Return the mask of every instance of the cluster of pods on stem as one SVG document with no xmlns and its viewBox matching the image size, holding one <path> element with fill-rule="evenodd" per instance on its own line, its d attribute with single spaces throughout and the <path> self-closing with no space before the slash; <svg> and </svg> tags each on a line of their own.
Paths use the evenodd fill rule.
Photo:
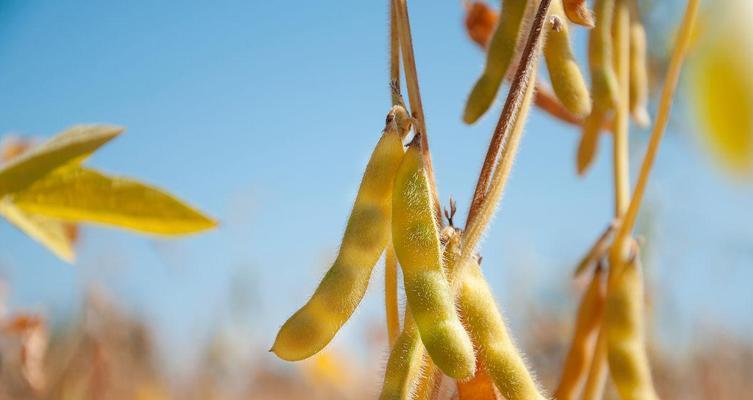
<svg viewBox="0 0 753 400">
<path fill-rule="evenodd" d="M 622 399 L 655 399 L 643 332 L 643 284 L 637 246 L 630 233 L 669 111 L 669 106 L 699 2 L 691 0 L 670 66 L 649 149 L 632 197 L 628 194 L 625 164 L 628 114 L 639 124 L 648 124 L 645 54 L 646 41 L 633 0 L 595 0 L 593 14 L 582 0 L 503 0 L 500 15 L 481 2 L 467 3 L 467 25 L 471 38 L 487 51 L 487 62 L 466 103 L 463 119 L 472 124 L 488 111 L 505 79 L 512 82 L 478 179 L 464 229 L 454 226 L 455 205 L 452 200 L 443 220 L 434 179 L 417 76 L 406 0 L 390 0 L 391 30 L 390 72 L 392 101 L 381 136 L 368 162 L 336 259 L 309 300 L 283 324 L 270 351 L 289 361 L 303 360 L 322 350 L 345 324 L 364 297 L 374 266 L 385 252 L 386 305 L 390 347 L 380 399 L 435 399 L 443 375 L 456 380 L 461 400 L 473 384 L 488 381 L 489 399 L 525 400 L 550 398 L 538 385 L 513 340 L 482 271 L 477 245 L 500 201 L 522 133 L 529 107 L 534 104 L 584 130 L 576 161 L 580 173 L 592 160 L 600 130 L 614 131 L 616 218 L 578 266 L 576 275 L 590 274 L 590 282 L 580 302 L 572 341 L 554 397 L 558 399 L 600 399 L 608 371 Z M 590 91 L 571 52 L 569 22 L 591 29 L 589 43 Z M 397 264 L 401 268 L 407 305 L 401 325 L 397 303 Z M 539 53 L 545 58 L 553 92 L 548 94 L 536 76 Z M 405 75 L 410 111 L 406 108 L 400 92 L 401 64 Z"/>
</svg>

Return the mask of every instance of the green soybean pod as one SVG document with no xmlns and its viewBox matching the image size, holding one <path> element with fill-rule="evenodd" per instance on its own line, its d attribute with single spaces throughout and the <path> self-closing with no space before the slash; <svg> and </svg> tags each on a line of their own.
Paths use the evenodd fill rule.
<svg viewBox="0 0 753 400">
<path fill-rule="evenodd" d="M 595 0 L 594 4 L 595 26 L 589 35 L 588 54 L 592 85 L 592 94 L 595 107 L 600 107 L 604 110 L 614 109 L 619 102 L 617 78 L 612 61 L 612 38 L 611 31 L 615 5 L 615 0 Z"/>
<path fill-rule="evenodd" d="M 380 400 L 401 400 L 413 398 L 423 398 L 431 391 L 432 383 L 431 377 L 436 369 L 429 360 L 425 358 L 426 352 L 411 314 L 407 312 L 403 330 L 398 337 L 389 355 L 380 396 Z M 458 257 L 460 236 L 454 227 L 445 227 L 440 235 L 440 240 L 444 245 L 444 258 L 451 286 L 455 270 L 454 263 Z M 422 387 L 423 383 L 427 387 Z"/>
<path fill-rule="evenodd" d="M 555 93 L 565 107 L 574 114 L 580 117 L 588 116 L 592 107 L 590 94 L 577 62 L 574 58 L 571 50 L 568 25 L 565 19 L 561 0 L 554 0 L 551 4 L 549 21 L 547 25 L 547 35 L 543 50 L 553 89 Z"/>
<path fill-rule="evenodd" d="M 478 357 L 486 367 L 489 374 L 502 395 L 508 400 L 542 400 L 547 399 L 540 392 L 519 351 L 516 347 L 506 328 L 492 293 L 484 277 L 476 260 L 471 260 L 464 268 L 458 288 L 458 301 L 465 324 L 472 338 L 478 349 Z"/>
<path fill-rule="evenodd" d="M 648 75 L 646 61 L 646 32 L 639 20 L 632 20 L 630 30 L 630 111 L 635 122 L 642 127 L 647 127 L 650 123 L 650 117 L 647 109 L 648 99 Z"/>
<path fill-rule="evenodd" d="M 305 359 L 315 354 L 327 345 L 341 327 L 350 317 L 365 293 L 373 267 L 378 260 L 388 241 L 392 202 L 392 189 L 395 175 L 404 153 L 401 134 L 406 128 L 407 114 L 401 106 L 395 106 L 388 115 L 385 129 L 367 165 L 336 259 L 307 303 L 290 317 L 281 328 L 271 350 L 280 358 L 291 361 Z"/>
<path fill-rule="evenodd" d="M 482 75 L 477 81 L 468 98 L 463 116 L 464 123 L 473 124 L 490 108 L 505 77 L 515 55 L 517 48 L 522 20 L 527 8 L 528 0 L 503 0 L 498 23 L 488 46 L 486 63 Z"/>
<path fill-rule="evenodd" d="M 631 257 L 622 268 L 612 271 L 618 274 L 610 284 L 607 296 L 605 310 L 605 325 L 607 344 L 607 356 L 610 373 L 620 396 L 621 400 L 647 400 L 658 399 L 654 389 L 645 344 L 644 321 L 644 296 L 641 269 L 637 257 Z"/>
<path fill-rule="evenodd" d="M 437 222 L 435 218 L 433 202 L 421 152 L 418 133 L 406 152 L 395 177 L 392 219 L 392 236 L 396 254 L 402 268 L 404 284 L 408 308 L 417 326 L 422 342 L 432 360 L 441 371 L 454 378 L 461 379 L 472 376 L 475 371 L 475 358 L 472 344 L 458 317 L 452 292 L 443 267 L 442 253 Z"/>
</svg>

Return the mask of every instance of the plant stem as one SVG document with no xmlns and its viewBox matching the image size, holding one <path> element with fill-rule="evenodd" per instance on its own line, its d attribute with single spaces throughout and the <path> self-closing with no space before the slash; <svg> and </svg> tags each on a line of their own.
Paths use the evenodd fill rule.
<svg viewBox="0 0 753 400">
<path fill-rule="evenodd" d="M 629 101 L 630 64 L 629 60 L 630 38 L 629 30 L 630 24 L 630 12 L 626 0 L 617 0 L 615 4 L 613 24 L 613 39 L 614 47 L 613 60 L 618 82 L 618 102 L 615 112 L 615 121 L 613 139 L 613 163 L 615 206 L 615 218 L 620 221 L 627 209 L 629 198 L 629 163 L 628 144 L 630 108 Z M 615 240 L 612 245 L 609 256 L 611 269 L 608 276 L 611 283 L 616 275 L 613 271 L 618 270 L 627 255 L 628 247 L 626 242 Z"/>
<path fill-rule="evenodd" d="M 390 348 L 393 346 L 400 332 L 399 310 L 397 292 L 398 288 L 397 273 L 397 259 L 391 241 L 387 246 L 385 253 L 385 310 L 388 339 Z M 390 13 L 390 81 L 392 105 L 397 105 L 402 103 L 402 99 L 400 93 L 400 53 L 398 29 L 397 15 L 394 1 L 390 0 L 388 2 Z"/>
<path fill-rule="evenodd" d="M 389 0 L 390 20 L 390 76 L 391 88 L 390 92 L 393 106 L 401 103 L 400 92 L 400 50 L 399 37 L 396 11 L 394 1 Z"/>
<path fill-rule="evenodd" d="M 423 157 L 427 174 L 431 185 L 437 222 L 441 227 L 443 224 L 441 206 L 438 195 L 429 146 L 424 114 L 422 104 L 415 61 L 410 24 L 407 6 L 407 0 L 393 0 L 397 19 L 397 29 L 399 36 L 399 42 L 402 53 L 403 63 L 406 83 L 412 116 L 417 120 L 417 132 L 421 134 L 420 138 Z"/>
<path fill-rule="evenodd" d="M 492 214 L 503 191 L 515 156 L 526 114 L 532 98 L 535 75 L 543 28 L 551 0 L 542 0 L 531 26 L 530 32 L 502 111 L 493 135 L 479 176 L 466 223 L 461 266 L 468 260 Z M 502 146 L 502 155 L 499 154 Z M 491 175 L 494 168 L 494 176 Z"/>
<path fill-rule="evenodd" d="M 625 242 L 632 231 L 645 191 L 648 179 L 652 168 L 665 130 L 667 125 L 673 99 L 679 78 L 681 68 L 689 46 L 699 7 L 699 0 L 689 0 L 672 55 L 661 95 L 655 124 L 653 128 L 647 150 L 641 166 L 639 174 L 632 197 L 629 203 L 628 209 L 616 235 L 616 242 Z"/>
<path fill-rule="evenodd" d="M 616 108 L 613 141 L 613 164 L 615 199 L 615 217 L 620 218 L 627 209 L 629 198 L 629 170 L 628 147 L 629 123 L 629 79 L 630 75 L 629 58 L 629 21 L 630 15 L 628 7 L 624 0 L 618 0 L 615 5 L 614 32 L 614 66 L 617 76 L 619 87 L 619 102 Z"/>
</svg>

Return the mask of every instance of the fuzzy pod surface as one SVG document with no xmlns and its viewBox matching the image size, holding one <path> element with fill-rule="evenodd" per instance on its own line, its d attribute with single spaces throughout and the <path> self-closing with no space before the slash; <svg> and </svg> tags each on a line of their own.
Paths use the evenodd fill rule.
<svg viewBox="0 0 753 400">
<path fill-rule="evenodd" d="M 362 299 L 367 288 L 371 272 L 389 240 L 392 203 L 392 192 L 394 177 L 404 153 L 401 135 L 402 126 L 393 109 L 387 119 L 387 125 L 368 162 L 342 241 L 336 260 L 321 281 L 315 292 L 305 305 L 291 316 L 280 329 L 271 350 L 280 358 L 291 361 L 302 360 L 315 354 L 327 345 L 351 315 Z"/>
<path fill-rule="evenodd" d="M 475 358 L 472 344 L 459 319 L 450 286 L 443 267 L 442 253 L 437 222 L 435 218 L 433 202 L 417 135 L 409 147 L 395 177 L 392 228 L 394 248 L 402 269 L 408 308 L 417 326 L 423 344 L 435 365 L 447 375 L 459 379 L 470 377 L 475 373 Z"/>
<path fill-rule="evenodd" d="M 458 293 L 458 300 L 466 327 L 478 349 L 478 355 L 501 394 L 508 400 L 542 400 L 547 399 L 539 390 L 525 363 L 521 353 L 516 347 L 506 328 L 491 291 L 476 261 L 472 260 L 466 267 L 466 271 L 462 275 Z"/>
<path fill-rule="evenodd" d="M 385 372 L 384 379 L 380 395 L 380 400 L 399 400 L 410 399 L 416 389 L 416 383 L 421 374 L 425 350 L 422 344 L 415 324 L 412 318 L 408 314 L 406 320 L 404 329 L 398 337 L 390 353 Z"/>
</svg>

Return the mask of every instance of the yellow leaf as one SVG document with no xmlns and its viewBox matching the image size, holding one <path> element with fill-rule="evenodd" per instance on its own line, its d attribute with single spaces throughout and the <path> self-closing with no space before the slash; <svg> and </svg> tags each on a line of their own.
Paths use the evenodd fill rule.
<svg viewBox="0 0 753 400">
<path fill-rule="evenodd" d="M 13 202 L 25 212 L 73 222 L 88 222 L 112 225 L 146 233 L 166 235 L 180 235 L 198 232 L 217 226 L 215 222 L 171 195 L 158 189 L 127 178 L 110 177 L 93 170 L 78 166 L 72 166 L 56 170 L 31 185 L 25 190 L 15 193 L 12 197 Z"/>
<path fill-rule="evenodd" d="M 53 170 L 70 162 L 87 156 L 104 144 L 122 132 L 123 128 L 106 125 L 79 125 L 71 128 L 62 133 L 57 135 L 41 145 L 15 158 L 0 170 L 0 196 L 21 190 Z"/>
<path fill-rule="evenodd" d="M 71 263 L 75 260 L 74 242 L 73 238 L 69 235 L 69 229 L 65 223 L 52 219 L 27 214 L 7 200 L 0 202 L 0 214 L 22 231 L 43 245 L 58 257 L 67 262 Z"/>
</svg>

